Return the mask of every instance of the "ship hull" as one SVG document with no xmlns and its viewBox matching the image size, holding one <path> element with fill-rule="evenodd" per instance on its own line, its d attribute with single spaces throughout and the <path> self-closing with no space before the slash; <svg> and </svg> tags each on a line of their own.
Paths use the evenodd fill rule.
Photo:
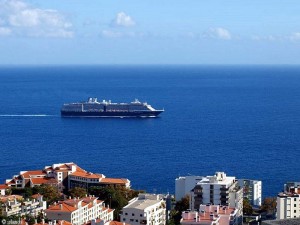
<svg viewBox="0 0 300 225">
<path fill-rule="evenodd" d="M 78 111 L 79 112 L 71 111 L 61 111 L 61 116 L 64 117 L 121 117 L 119 118 L 126 117 L 157 117 L 161 112 L 162 114 L 163 110 L 156 110 L 154 111 L 141 111 L 121 112 L 123 111 L 115 112 L 96 112 L 86 111 L 82 112 Z"/>
</svg>

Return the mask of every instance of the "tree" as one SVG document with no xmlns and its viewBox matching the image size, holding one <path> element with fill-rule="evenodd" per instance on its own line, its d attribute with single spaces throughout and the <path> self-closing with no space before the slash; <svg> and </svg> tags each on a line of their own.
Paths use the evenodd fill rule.
<svg viewBox="0 0 300 225">
<path fill-rule="evenodd" d="M 248 199 L 246 198 L 244 198 L 243 201 L 243 214 L 246 215 L 252 215 L 253 211 L 253 209 Z"/>
<path fill-rule="evenodd" d="M 42 186 L 37 186 L 33 188 L 33 194 L 37 194 L 38 193 L 42 195 L 43 195 L 45 202 L 46 200 L 48 205 L 53 203 L 59 200 L 60 198 L 60 194 L 57 189 L 56 187 L 50 185 L 44 184 L 40 185 Z"/>
<path fill-rule="evenodd" d="M 276 207 L 277 203 L 276 201 L 276 197 L 266 197 L 263 201 L 261 208 L 262 211 L 266 211 L 265 212 L 274 214 Z"/>
<path fill-rule="evenodd" d="M 69 190 L 69 194 L 72 198 L 76 197 L 81 198 L 85 197 L 87 194 L 86 189 L 78 187 L 76 187 L 74 188 Z"/>
<path fill-rule="evenodd" d="M 182 212 L 188 209 L 189 207 L 189 196 L 187 195 L 180 200 L 176 202 L 175 207 L 170 213 L 170 218 L 168 222 L 168 225 L 179 225 L 180 223 Z"/>
<path fill-rule="evenodd" d="M 128 201 L 135 197 L 137 197 L 139 193 L 144 192 L 142 191 L 138 191 L 126 188 L 126 187 L 121 186 L 117 186 L 109 185 L 111 186 L 99 187 L 91 187 L 89 190 L 89 194 L 94 195 L 105 202 L 105 204 L 109 205 L 109 207 L 115 209 L 114 213 L 114 217 L 117 221 L 118 220 L 120 216 L 119 215 L 122 208 L 128 204 Z"/>
</svg>

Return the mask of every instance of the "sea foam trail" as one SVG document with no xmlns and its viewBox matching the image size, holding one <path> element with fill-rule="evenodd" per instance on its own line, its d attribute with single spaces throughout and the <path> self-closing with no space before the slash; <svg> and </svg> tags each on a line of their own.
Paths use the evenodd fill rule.
<svg viewBox="0 0 300 225">
<path fill-rule="evenodd" d="M 0 117 L 53 117 L 58 115 L 54 115 L 40 114 L 4 114 L 0 115 Z"/>
</svg>

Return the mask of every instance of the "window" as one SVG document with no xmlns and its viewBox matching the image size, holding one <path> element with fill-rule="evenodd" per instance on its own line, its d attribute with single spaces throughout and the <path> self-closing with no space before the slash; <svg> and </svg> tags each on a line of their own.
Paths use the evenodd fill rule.
<svg viewBox="0 0 300 225">
<path fill-rule="evenodd" d="M 130 219 L 131 222 L 135 221 L 133 220 L 135 219 Z"/>
<path fill-rule="evenodd" d="M 123 218 L 123 221 L 126 221 L 126 218 Z"/>
<path fill-rule="evenodd" d="M 140 214 L 140 217 L 143 217 L 143 214 Z"/>
<path fill-rule="evenodd" d="M 128 213 L 125 213 L 125 215 L 128 215 Z"/>
<path fill-rule="evenodd" d="M 133 216 L 136 214 L 132 213 L 132 217 Z"/>
</svg>

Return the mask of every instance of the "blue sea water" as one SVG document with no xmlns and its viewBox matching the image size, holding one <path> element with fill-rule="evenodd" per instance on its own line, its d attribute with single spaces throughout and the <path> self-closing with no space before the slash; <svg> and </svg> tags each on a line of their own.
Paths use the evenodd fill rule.
<svg viewBox="0 0 300 225">
<path fill-rule="evenodd" d="M 1 66 L 0 72 L 0 183 L 23 170 L 41 169 L 45 166 L 60 162 L 74 162 L 88 171 L 102 173 L 109 177 L 125 177 L 131 180 L 133 188 L 159 193 L 174 193 L 175 177 L 189 175 L 212 175 L 217 171 L 224 171 L 231 177 L 263 180 L 263 196 L 274 196 L 283 189 L 283 184 L 288 181 L 300 181 L 299 171 L 300 145 L 300 67 L 294 66 L 179 66 L 21 66 L 17 67 Z M 146 101 L 156 108 L 166 110 L 156 119 L 60 118 L 60 107 L 64 103 L 86 100 L 89 96 L 119 102 L 128 102 L 136 98 L 142 101 Z"/>
</svg>

